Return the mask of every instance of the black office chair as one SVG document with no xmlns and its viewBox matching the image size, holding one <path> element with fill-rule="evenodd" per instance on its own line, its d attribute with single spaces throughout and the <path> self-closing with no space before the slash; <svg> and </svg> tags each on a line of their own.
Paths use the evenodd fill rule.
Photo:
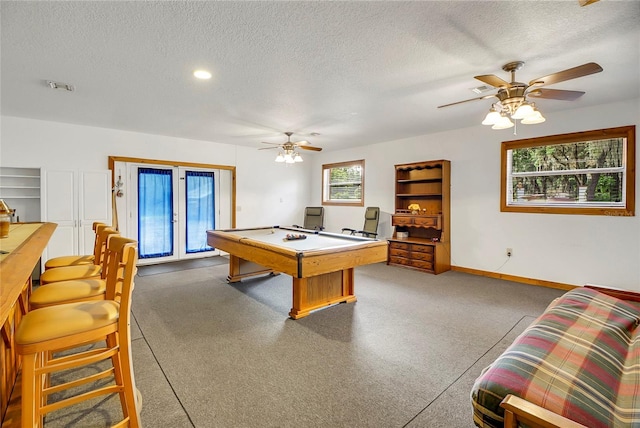
<svg viewBox="0 0 640 428">
<path fill-rule="evenodd" d="M 377 230 L 379 221 L 380 207 L 367 207 L 365 213 L 365 221 L 362 230 L 359 230 L 347 228 L 342 228 L 342 233 L 348 232 L 352 235 L 360 234 L 361 236 L 371 238 L 376 238 L 377 234 Z"/>
<path fill-rule="evenodd" d="M 322 231 L 324 228 L 324 207 L 305 207 L 305 214 L 303 228 L 306 229 Z M 292 225 L 299 228 L 302 226 L 296 225 Z"/>
</svg>

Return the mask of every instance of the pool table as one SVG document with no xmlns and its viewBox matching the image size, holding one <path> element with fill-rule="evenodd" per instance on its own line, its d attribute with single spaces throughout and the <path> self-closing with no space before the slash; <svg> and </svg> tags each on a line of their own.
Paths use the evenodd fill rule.
<svg viewBox="0 0 640 428">
<path fill-rule="evenodd" d="M 274 226 L 242 229 L 212 230 L 207 231 L 207 244 L 230 254 L 228 282 L 232 283 L 257 275 L 284 273 L 293 277 L 293 302 L 289 316 L 295 320 L 309 315 L 311 311 L 338 303 L 356 301 L 354 290 L 354 268 L 357 266 L 386 261 L 388 242 L 384 240 L 377 240 L 352 236 L 294 228 Z M 301 235 L 304 239 L 291 240 L 287 239 L 288 235 Z"/>
</svg>

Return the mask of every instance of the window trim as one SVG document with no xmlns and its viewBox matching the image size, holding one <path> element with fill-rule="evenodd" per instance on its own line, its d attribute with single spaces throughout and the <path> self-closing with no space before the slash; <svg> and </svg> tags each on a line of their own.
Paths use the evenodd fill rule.
<svg viewBox="0 0 640 428">
<path fill-rule="evenodd" d="M 322 205 L 332 206 L 356 206 L 360 207 L 364 206 L 365 184 L 365 163 L 364 158 L 360 160 L 356 160 L 329 164 L 323 164 L 321 174 L 322 174 L 321 181 L 322 188 L 321 189 L 321 193 Z M 358 164 L 361 168 L 361 181 L 360 185 L 361 189 L 361 197 L 359 201 L 352 200 L 354 201 L 343 202 L 332 200 L 325 200 L 325 190 L 326 186 L 325 179 L 325 171 L 335 168 L 353 166 Z"/>
<path fill-rule="evenodd" d="M 636 159 L 635 148 L 635 125 L 556 135 L 518 140 L 506 141 L 501 143 L 500 209 L 501 212 L 513 212 L 559 214 L 620 216 L 635 216 L 635 163 Z M 625 174 L 625 206 L 616 207 L 604 206 L 576 207 L 545 205 L 528 206 L 520 205 L 507 205 L 507 169 L 508 151 L 514 149 L 571 143 L 575 142 L 586 141 L 621 137 L 626 139 L 626 145 L 625 149 L 626 157 L 624 166 Z"/>
</svg>

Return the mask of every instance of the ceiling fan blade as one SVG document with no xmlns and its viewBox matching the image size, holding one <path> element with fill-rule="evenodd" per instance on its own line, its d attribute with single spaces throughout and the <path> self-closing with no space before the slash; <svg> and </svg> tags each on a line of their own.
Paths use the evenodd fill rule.
<svg viewBox="0 0 640 428">
<path fill-rule="evenodd" d="M 279 143 L 265 142 L 264 141 L 260 143 L 264 144 L 268 144 L 270 145 L 281 146 L 282 144 L 283 143 Z"/>
<path fill-rule="evenodd" d="M 447 104 L 439 106 L 436 108 L 441 108 L 451 106 L 468 102 L 473 101 L 491 98 L 496 96 L 496 94 L 491 94 L 493 95 L 486 95 L 481 97 L 465 100 Z"/>
<path fill-rule="evenodd" d="M 482 75 L 478 76 L 474 76 L 474 78 L 479 80 L 492 86 L 498 88 L 507 88 L 511 87 L 511 84 L 495 75 Z"/>
<path fill-rule="evenodd" d="M 278 148 L 279 147 L 264 147 L 262 148 L 257 149 L 259 150 L 266 150 Z"/>
<path fill-rule="evenodd" d="M 542 77 L 530 81 L 529 86 L 538 86 L 549 85 L 564 81 L 573 79 L 585 76 L 603 71 L 602 67 L 595 63 L 591 62 L 569 69 L 565 70 Z"/>
<path fill-rule="evenodd" d="M 582 91 L 576 91 L 562 90 L 539 88 L 541 89 L 535 89 L 526 95 L 537 98 L 553 99 L 560 100 L 566 100 L 571 101 L 575 100 L 586 93 Z"/>
<path fill-rule="evenodd" d="M 305 150 L 320 151 L 322 150 L 322 148 L 310 146 L 306 146 L 302 145 L 304 146 L 297 146 L 301 149 Z"/>
</svg>

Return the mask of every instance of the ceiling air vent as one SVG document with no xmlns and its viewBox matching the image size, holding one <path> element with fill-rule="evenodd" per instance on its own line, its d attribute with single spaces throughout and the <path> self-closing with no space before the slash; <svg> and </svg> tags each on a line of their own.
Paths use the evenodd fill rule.
<svg viewBox="0 0 640 428">
<path fill-rule="evenodd" d="M 493 87 L 488 85 L 483 85 L 475 88 L 471 88 L 471 92 L 472 91 L 477 94 L 481 94 L 485 92 L 486 92 L 490 91 L 496 88 Z"/>
<path fill-rule="evenodd" d="M 46 82 L 48 86 L 52 89 L 59 89 L 69 91 L 74 91 L 74 88 L 75 89 L 73 85 L 64 83 L 47 80 Z"/>
</svg>

